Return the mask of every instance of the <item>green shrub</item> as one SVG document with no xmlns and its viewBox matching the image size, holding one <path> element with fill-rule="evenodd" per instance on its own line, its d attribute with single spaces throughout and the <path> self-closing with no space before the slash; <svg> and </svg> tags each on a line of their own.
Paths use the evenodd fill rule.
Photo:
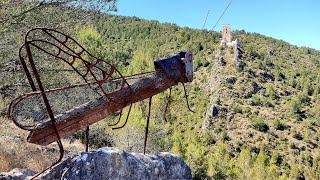
<svg viewBox="0 0 320 180">
<path fill-rule="evenodd" d="M 241 106 L 237 105 L 233 108 L 233 112 L 235 113 L 239 113 L 242 114 L 242 110 Z"/>
<path fill-rule="evenodd" d="M 272 85 L 269 83 L 268 85 L 267 83 L 265 95 L 266 96 L 272 99 L 272 100 L 276 100 L 274 99 L 278 98 L 276 93 Z"/>
<path fill-rule="evenodd" d="M 253 106 L 258 106 L 262 104 L 260 97 L 256 95 L 253 95 L 252 98 L 249 99 L 249 104 Z"/>
<path fill-rule="evenodd" d="M 199 85 L 198 87 L 197 85 L 194 89 L 194 91 L 199 91 L 200 89 Z"/>
<path fill-rule="evenodd" d="M 221 105 L 221 100 L 219 96 L 218 96 L 215 101 L 215 102 L 217 105 Z"/>
<path fill-rule="evenodd" d="M 264 107 L 274 107 L 274 106 L 270 99 L 266 98 L 265 97 L 262 101 L 263 108 Z"/>
<path fill-rule="evenodd" d="M 251 120 L 251 124 L 253 127 L 255 129 L 262 132 L 267 132 L 269 130 L 269 126 L 267 124 L 261 117 L 256 117 L 258 118 L 255 118 Z"/>
<path fill-rule="evenodd" d="M 284 122 L 278 119 L 276 119 L 273 121 L 273 125 L 276 130 L 281 130 L 281 131 L 285 129 L 285 125 Z"/>
<path fill-rule="evenodd" d="M 303 139 L 302 135 L 298 132 L 297 132 L 293 134 L 293 137 L 298 140 L 302 140 Z"/>
</svg>

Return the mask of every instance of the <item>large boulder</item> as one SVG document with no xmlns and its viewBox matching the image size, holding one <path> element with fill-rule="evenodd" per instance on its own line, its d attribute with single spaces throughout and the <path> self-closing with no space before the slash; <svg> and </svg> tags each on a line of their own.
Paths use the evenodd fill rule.
<svg viewBox="0 0 320 180">
<path fill-rule="evenodd" d="M 99 180 L 108 179 L 126 179 L 130 180 L 137 179 L 141 180 L 158 179 L 173 179 L 177 180 L 182 179 L 190 179 L 192 178 L 190 169 L 181 157 L 174 154 L 165 152 L 157 154 L 153 156 L 149 155 L 145 155 L 138 153 L 130 153 L 114 148 L 109 148 L 105 147 L 100 149 L 88 152 L 83 152 L 76 156 L 68 158 L 54 167 L 49 171 L 42 175 L 41 174 L 41 179 L 52 179 L 75 180 L 86 180 L 95 179 Z"/>
</svg>

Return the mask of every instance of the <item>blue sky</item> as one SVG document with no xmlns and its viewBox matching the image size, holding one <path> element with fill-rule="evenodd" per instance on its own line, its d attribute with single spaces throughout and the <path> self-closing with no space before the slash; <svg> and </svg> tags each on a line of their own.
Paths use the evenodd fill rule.
<svg viewBox="0 0 320 180">
<path fill-rule="evenodd" d="M 231 24 L 231 29 L 243 29 L 248 32 L 256 32 L 274 38 L 283 40 L 295 45 L 314 48 L 320 51 L 320 0 L 234 0 L 214 30 L 220 32 L 222 24 Z M 208 10 L 210 11 L 205 28 L 211 30 L 215 23 L 230 1 L 231 0 L 157 0 L 118 0 L 117 6 L 118 12 L 114 14 L 129 16 L 136 16 L 144 19 L 153 20 L 157 20 L 161 22 L 167 22 L 174 23 L 180 26 L 201 29 L 204 23 Z"/>
</svg>

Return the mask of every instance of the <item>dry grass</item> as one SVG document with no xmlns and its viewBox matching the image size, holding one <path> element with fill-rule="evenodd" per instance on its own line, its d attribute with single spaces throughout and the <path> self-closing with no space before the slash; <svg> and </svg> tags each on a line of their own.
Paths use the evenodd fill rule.
<svg viewBox="0 0 320 180">
<path fill-rule="evenodd" d="M 26 142 L 26 138 L 29 132 L 21 130 L 17 127 L 11 122 L 5 119 L 0 117 L 0 172 L 6 172 L 11 170 L 14 168 L 25 168 L 30 169 L 37 172 L 44 169 L 49 166 L 59 158 L 59 149 L 55 143 L 48 146 L 44 147 Z M 84 145 L 77 141 L 73 142 L 72 144 L 67 142 L 66 140 L 63 140 L 63 144 L 65 149 L 69 154 L 73 154 L 84 150 Z"/>
<path fill-rule="evenodd" d="M 36 171 L 42 168 L 38 168 L 40 167 L 44 167 L 49 164 L 49 160 L 43 158 L 42 161 L 38 161 L 37 163 L 33 162 L 33 160 L 42 156 L 44 156 L 43 155 L 39 149 L 34 145 L 30 145 L 21 141 L 15 140 L 13 139 L 1 138 L 0 145 L 0 158 L 2 162 L 1 161 L 0 167 L 0 171 L 9 171 L 14 168 L 26 168 L 31 169 Z"/>
</svg>

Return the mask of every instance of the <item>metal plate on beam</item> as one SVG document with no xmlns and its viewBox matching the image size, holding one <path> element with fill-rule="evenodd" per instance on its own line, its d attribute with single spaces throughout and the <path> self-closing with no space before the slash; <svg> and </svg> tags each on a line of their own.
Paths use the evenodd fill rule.
<svg viewBox="0 0 320 180">
<path fill-rule="evenodd" d="M 188 82 L 192 82 L 193 78 L 193 59 L 192 54 L 190 51 L 186 53 L 184 61 L 185 63 L 185 67 L 186 77 Z"/>
</svg>

